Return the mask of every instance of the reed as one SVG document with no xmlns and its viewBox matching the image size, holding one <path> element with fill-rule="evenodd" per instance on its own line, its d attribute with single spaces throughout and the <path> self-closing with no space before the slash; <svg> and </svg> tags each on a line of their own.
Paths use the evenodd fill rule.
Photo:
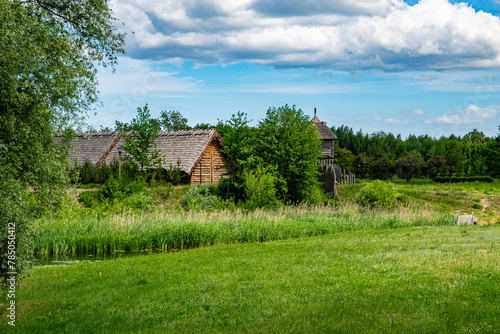
<svg viewBox="0 0 500 334">
<path fill-rule="evenodd" d="M 178 249 L 192 248 L 224 243 L 262 242 L 364 229 L 376 229 L 449 224 L 444 215 L 409 207 L 403 207 L 388 211 L 363 211 L 355 205 L 325 206 L 300 205 L 283 207 L 277 210 L 265 210 L 259 209 L 249 212 L 240 210 L 232 211 L 225 210 L 214 212 L 175 212 L 160 211 L 140 214 L 124 213 L 106 217 L 81 217 L 53 220 L 45 218 L 34 222 L 32 226 L 34 241 L 33 252 L 37 254 L 71 254 L 104 253 L 127 250 Z"/>
</svg>

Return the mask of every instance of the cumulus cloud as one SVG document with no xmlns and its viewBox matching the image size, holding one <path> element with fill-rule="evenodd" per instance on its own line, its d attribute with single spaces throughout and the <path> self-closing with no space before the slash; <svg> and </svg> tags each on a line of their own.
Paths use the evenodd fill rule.
<svg viewBox="0 0 500 334">
<path fill-rule="evenodd" d="M 442 115 L 430 120 L 427 120 L 426 123 L 458 124 L 484 123 L 486 121 L 494 118 L 498 115 L 500 115 L 500 105 L 494 105 L 483 108 L 477 106 L 471 103 L 468 107 L 460 110 L 453 110 L 447 115 Z"/>
<path fill-rule="evenodd" d="M 270 65 L 277 67 L 309 67 L 332 68 L 342 70 L 376 69 L 389 70 L 423 70 L 491 68 L 500 66 L 500 18 L 481 11 L 477 12 L 466 3 L 451 4 L 446 0 L 422 0 L 412 7 L 399 0 L 328 1 L 324 0 L 299 1 L 259 0 L 182 0 L 160 1 L 132 0 L 112 0 L 111 4 L 116 16 L 134 33 L 127 36 L 128 56 L 144 59 L 166 60 L 179 59 L 194 61 L 198 64 L 225 64 L 241 62 Z"/>
<path fill-rule="evenodd" d="M 414 109 L 413 111 L 412 109 L 413 113 L 414 113 L 421 116 L 422 115 L 423 115 L 426 113 L 422 110 L 418 109 Z"/>
</svg>

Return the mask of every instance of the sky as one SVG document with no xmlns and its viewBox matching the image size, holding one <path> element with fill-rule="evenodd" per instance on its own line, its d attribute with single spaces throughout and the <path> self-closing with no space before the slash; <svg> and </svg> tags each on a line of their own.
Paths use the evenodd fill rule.
<svg viewBox="0 0 500 334">
<path fill-rule="evenodd" d="M 162 110 L 178 110 L 187 118 L 191 126 L 200 123 L 216 124 L 220 120 L 225 121 L 240 111 L 247 114 L 253 126 L 266 116 L 267 108 L 294 105 L 312 118 L 316 107 L 318 117 L 329 126 L 345 125 L 367 133 L 383 131 L 404 136 L 426 134 L 436 137 L 453 134 L 462 136 L 476 128 L 489 136 L 497 136 L 500 123 L 500 0 L 475 0 L 467 2 L 440 0 L 177 0 L 162 1 L 142 0 L 110 0 L 110 6 L 120 22 L 117 27 L 126 33 L 126 55 L 120 56 L 114 73 L 109 69 L 101 69 L 98 74 L 101 105 L 89 116 L 88 123 L 97 128 L 104 126 L 113 127 L 116 120 L 128 123 L 136 114 L 137 108 L 148 105 L 153 117 L 158 117 Z"/>
</svg>

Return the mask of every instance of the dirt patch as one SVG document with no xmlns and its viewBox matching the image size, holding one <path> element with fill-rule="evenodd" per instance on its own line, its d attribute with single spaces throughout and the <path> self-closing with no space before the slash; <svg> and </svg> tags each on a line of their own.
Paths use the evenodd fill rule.
<svg viewBox="0 0 500 334">
<path fill-rule="evenodd" d="M 482 198 L 480 202 L 480 204 L 482 207 L 482 212 L 484 212 L 490 205 L 490 200 L 487 198 Z"/>
</svg>

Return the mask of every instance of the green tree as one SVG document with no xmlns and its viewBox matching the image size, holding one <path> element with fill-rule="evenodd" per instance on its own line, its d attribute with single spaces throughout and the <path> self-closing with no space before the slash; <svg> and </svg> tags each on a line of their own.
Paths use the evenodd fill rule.
<svg viewBox="0 0 500 334">
<path fill-rule="evenodd" d="M 184 117 L 179 111 L 175 110 L 168 111 L 161 111 L 159 120 L 162 130 L 171 131 L 188 130 L 192 128 L 187 124 L 188 122 L 187 118 Z"/>
<path fill-rule="evenodd" d="M 123 52 L 123 35 L 117 32 L 111 12 L 106 1 L 90 0 L 82 2 L 76 0 L 58 1 L 18 1 L 0 0 L 0 281 L 5 280 L 7 271 L 13 271 L 8 265 L 8 244 L 9 226 L 15 226 L 16 266 L 15 271 L 21 274 L 28 264 L 29 236 L 28 221 L 45 211 L 54 212 L 61 200 L 61 187 L 69 182 L 68 172 L 71 165 L 67 156 L 67 145 L 56 145 L 53 134 L 81 122 L 86 114 L 97 101 L 97 88 L 96 71 L 98 66 L 115 66 L 117 54 Z M 66 139 L 71 139 L 69 132 L 65 132 Z"/>
<path fill-rule="evenodd" d="M 244 194 L 243 184 L 244 180 L 241 174 L 245 165 L 250 164 L 251 157 L 255 157 L 255 147 L 256 129 L 249 126 L 249 121 L 246 114 L 242 112 L 238 112 L 237 114 L 233 114 L 229 120 L 225 122 L 219 121 L 216 127 L 224 142 L 224 146 L 223 151 L 226 155 L 226 162 L 225 166 L 228 178 L 222 179 L 220 185 L 220 192 L 225 198 L 233 197 L 237 200 L 242 199 Z"/>
<path fill-rule="evenodd" d="M 142 170 L 146 167 L 152 167 L 161 166 L 163 161 L 160 151 L 157 147 L 156 140 L 159 136 L 160 126 L 158 120 L 152 119 L 147 103 L 143 108 L 137 107 L 137 117 L 132 120 L 130 124 L 116 121 L 116 129 L 123 132 L 122 137 L 125 142 L 123 149 L 129 154 L 122 157 L 123 160 L 139 164 Z"/>
<path fill-rule="evenodd" d="M 399 158 L 396 163 L 397 171 L 399 176 L 404 179 L 408 182 L 413 178 L 419 175 L 423 165 L 423 161 L 418 155 L 414 154 L 410 154 Z"/>
<path fill-rule="evenodd" d="M 426 164 L 425 171 L 426 169 L 426 175 L 433 179 L 437 176 L 443 175 L 447 175 L 449 174 L 449 170 L 447 166 L 447 163 L 445 158 L 439 155 L 435 155 L 428 160 Z"/>
<path fill-rule="evenodd" d="M 280 201 L 278 200 L 276 188 L 277 179 L 277 175 L 276 171 L 269 168 L 264 168 L 260 166 L 252 170 L 246 170 L 242 173 L 242 177 L 244 180 L 244 185 L 246 201 L 245 205 L 247 209 L 264 208 L 274 208 L 280 205 Z"/>
<path fill-rule="evenodd" d="M 486 147 L 484 152 L 485 158 L 486 171 L 488 175 L 496 177 L 500 177 L 500 124 L 498 128 L 499 129 L 499 133 L 496 138 L 488 143 Z"/>
<path fill-rule="evenodd" d="M 277 189 L 280 198 L 293 203 L 312 200 L 311 196 L 316 195 L 319 188 L 318 175 L 318 160 L 321 156 L 320 146 L 321 141 L 315 125 L 309 121 L 309 117 L 304 114 L 302 110 L 286 105 L 278 108 L 269 108 L 264 119 L 259 122 L 258 134 L 256 138 L 257 144 L 256 154 L 269 166 L 276 166 L 279 174 L 286 186 Z"/>
<path fill-rule="evenodd" d="M 370 171 L 371 163 L 370 159 L 363 154 L 358 154 L 355 158 L 353 162 L 353 171 L 356 175 L 357 178 L 365 178 L 369 176 Z"/>
<path fill-rule="evenodd" d="M 352 152 L 347 149 L 346 149 L 339 147 L 337 143 L 334 143 L 335 147 L 334 151 L 335 153 L 334 160 L 335 164 L 336 164 L 347 170 L 351 171 L 355 157 L 355 156 Z"/>
</svg>

